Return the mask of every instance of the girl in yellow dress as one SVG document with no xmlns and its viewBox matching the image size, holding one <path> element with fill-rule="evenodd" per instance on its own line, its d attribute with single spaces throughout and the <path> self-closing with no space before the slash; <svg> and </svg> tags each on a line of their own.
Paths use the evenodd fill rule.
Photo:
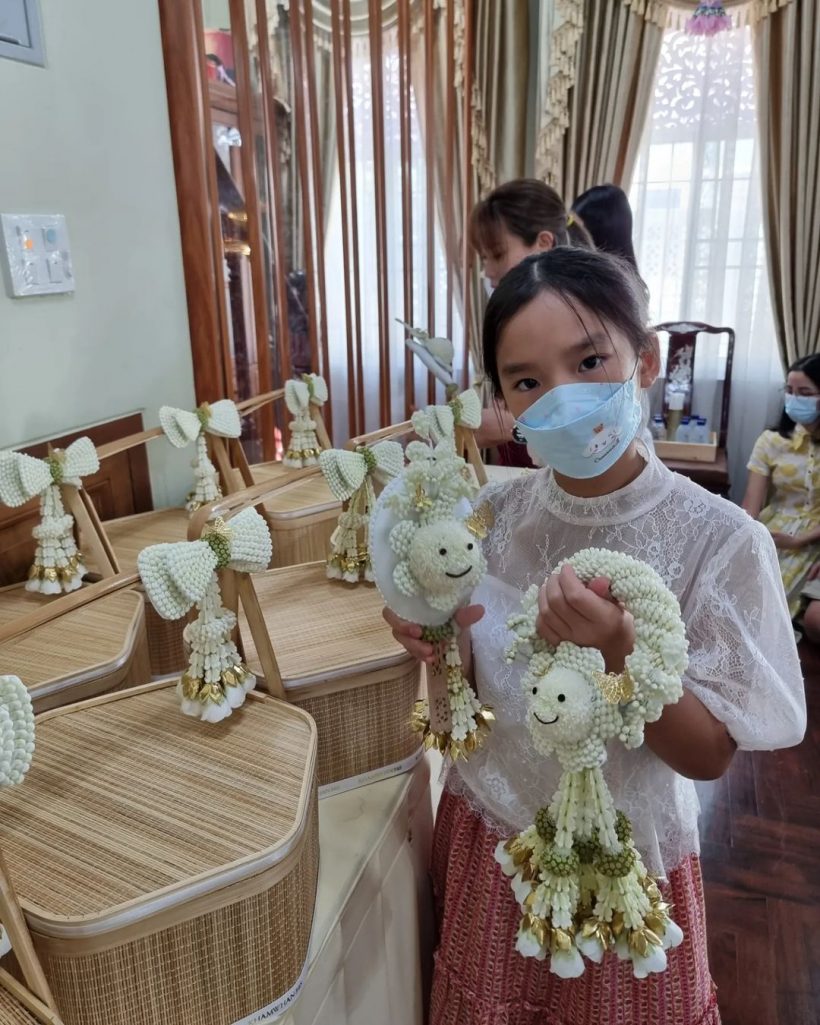
<svg viewBox="0 0 820 1025">
<path fill-rule="evenodd" d="M 798 360 L 789 368 L 784 411 L 777 429 L 764 431 L 755 444 L 748 466 L 749 476 L 743 507 L 749 514 L 768 526 L 778 550 L 780 569 L 792 616 L 797 616 L 801 605 L 801 590 L 813 565 L 820 557 L 820 396 L 820 355 L 809 355 Z"/>
</svg>

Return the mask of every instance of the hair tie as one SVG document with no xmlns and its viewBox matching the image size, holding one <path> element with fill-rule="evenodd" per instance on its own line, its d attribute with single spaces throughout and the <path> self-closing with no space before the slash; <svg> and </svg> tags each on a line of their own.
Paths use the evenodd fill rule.
<svg viewBox="0 0 820 1025">
<path fill-rule="evenodd" d="M 567 217 L 567 228 L 571 228 L 575 224 L 575 220 L 574 215 L 570 213 Z"/>
</svg>

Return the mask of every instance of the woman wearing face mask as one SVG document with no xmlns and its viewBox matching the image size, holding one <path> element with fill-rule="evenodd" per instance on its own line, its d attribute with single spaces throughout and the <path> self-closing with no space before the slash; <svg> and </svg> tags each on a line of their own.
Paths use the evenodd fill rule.
<svg viewBox="0 0 820 1025">
<path fill-rule="evenodd" d="M 798 360 L 789 368 L 784 410 L 778 427 L 763 432 L 755 445 L 748 464 L 749 476 L 742 508 L 767 526 L 779 551 L 780 570 L 792 614 L 797 616 L 801 603 L 800 592 L 812 566 L 820 557 L 820 420 L 820 355 L 811 355 Z"/>
<path fill-rule="evenodd" d="M 489 295 L 507 272 L 528 256 L 549 250 L 558 245 L 576 245 L 591 248 L 593 243 L 580 219 L 569 213 L 558 193 L 544 182 L 536 179 L 518 179 L 502 184 L 490 193 L 473 208 L 469 229 L 471 244 L 481 258 L 486 289 Z M 514 443 L 512 416 L 497 403 L 484 412 L 482 426 L 475 436 L 480 448 L 499 447 L 502 463 L 526 467 L 532 464 L 523 445 Z"/>
<path fill-rule="evenodd" d="M 640 422 L 640 392 L 655 380 L 659 361 L 656 337 L 647 331 L 644 295 L 624 265 L 601 253 L 562 246 L 526 260 L 505 277 L 489 301 L 482 340 L 487 375 L 534 451 L 552 468 L 484 489 L 496 518 L 484 546 L 490 572 L 459 614 L 463 644 L 480 700 L 494 707 L 497 721 L 481 750 L 450 767 L 437 816 L 432 868 L 440 935 L 433 985 L 430 1025 L 596 1025 L 617 1020 L 635 1025 L 718 1025 L 720 1019 L 708 967 L 697 830 L 698 804 L 693 779 L 717 778 L 727 769 L 736 748 L 770 749 L 797 744 L 806 726 L 801 673 L 772 541 L 767 531 L 737 508 L 670 471 L 635 441 Z M 661 975 L 638 982 L 629 965 L 611 954 L 576 980 L 560 980 L 545 962 L 520 957 L 513 949 L 521 913 L 506 878 L 493 858 L 497 842 L 526 827 L 559 781 L 559 764 L 535 752 L 527 729 L 521 665 L 506 663 L 507 623 L 531 583 L 540 585 L 539 633 L 553 645 L 565 640 L 602 650 L 608 671 L 621 672 L 634 643 L 632 617 L 608 598 L 609 581 L 600 578 L 584 586 L 569 567 L 556 574 L 557 563 L 590 546 L 629 553 L 653 566 L 680 600 L 690 647 L 684 697 L 646 729 L 645 746 L 635 751 L 612 745 L 605 770 L 616 803 L 632 819 L 635 841 L 650 872 L 666 878 L 663 889 L 686 936 Z M 431 662 L 434 649 L 422 640 L 420 628 L 385 612 L 396 638 L 419 659 Z"/>
</svg>

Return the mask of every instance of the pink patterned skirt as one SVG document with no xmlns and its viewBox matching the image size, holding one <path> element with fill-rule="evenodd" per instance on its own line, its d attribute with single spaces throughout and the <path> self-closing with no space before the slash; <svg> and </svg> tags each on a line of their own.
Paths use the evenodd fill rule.
<svg viewBox="0 0 820 1025">
<path fill-rule="evenodd" d="M 633 979 L 631 966 L 610 955 L 600 965 L 588 964 L 581 979 L 563 981 L 549 972 L 548 963 L 522 957 L 513 949 L 520 916 L 510 885 L 493 858 L 499 838 L 471 808 L 464 798 L 444 790 L 438 813 L 433 847 L 432 870 L 439 934 L 432 990 L 430 1025 L 715 1025 L 720 1025 L 720 1016 L 708 965 L 702 884 L 698 857 L 692 855 L 675 869 L 662 889 L 674 908 L 674 918 L 686 934 L 682 946 L 668 953 L 668 970 L 641 981 Z"/>
</svg>

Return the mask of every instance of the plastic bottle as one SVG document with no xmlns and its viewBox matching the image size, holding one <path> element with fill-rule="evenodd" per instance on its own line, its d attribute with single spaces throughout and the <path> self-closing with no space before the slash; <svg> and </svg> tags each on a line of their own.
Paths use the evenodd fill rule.
<svg viewBox="0 0 820 1025">
<path fill-rule="evenodd" d="M 681 420 L 680 425 L 677 429 L 674 440 L 679 443 L 687 443 L 691 441 L 691 421 L 689 416 L 683 416 Z"/>
<path fill-rule="evenodd" d="M 653 440 L 658 441 L 665 441 L 667 438 L 667 430 L 662 415 L 656 414 L 652 420 L 650 429 Z"/>
<path fill-rule="evenodd" d="M 696 426 L 691 440 L 699 444 L 708 445 L 710 440 L 707 417 L 698 417 Z"/>
</svg>

